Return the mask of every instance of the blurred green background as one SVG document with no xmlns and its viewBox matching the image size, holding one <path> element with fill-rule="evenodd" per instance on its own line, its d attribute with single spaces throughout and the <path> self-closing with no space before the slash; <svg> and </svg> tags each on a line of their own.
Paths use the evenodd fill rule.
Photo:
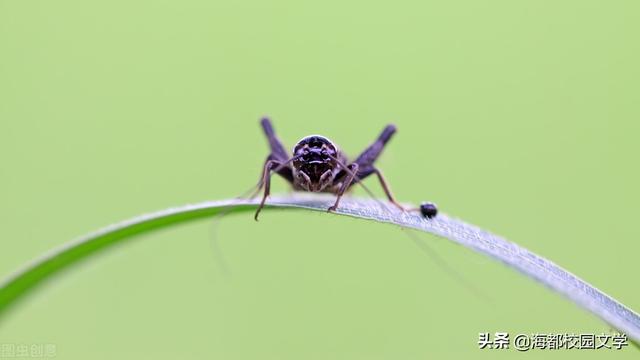
<svg viewBox="0 0 640 360">
<path fill-rule="evenodd" d="M 268 150 L 257 121 L 264 113 L 271 116 L 281 139 L 290 147 L 305 134 L 323 133 L 353 156 L 371 142 L 386 123 L 394 122 L 400 129 L 378 163 L 401 202 L 436 201 L 443 211 L 502 235 L 554 261 L 636 310 L 640 309 L 638 278 L 640 175 L 637 163 L 640 108 L 640 3 L 636 1 L 401 1 L 397 2 L 197 1 L 0 1 L 0 275 L 4 275 L 51 248 L 100 227 L 142 213 L 182 204 L 236 196 L 255 183 Z M 316 213 L 265 211 L 257 224 L 250 214 L 225 217 L 215 232 L 231 274 L 225 275 L 212 245 L 212 220 L 202 221 L 145 236 L 81 264 L 50 281 L 9 313 L 0 323 L 0 343 L 55 344 L 58 359 L 174 359 L 178 357 L 229 359 L 410 359 L 475 357 L 494 359 L 520 355 L 514 350 L 478 350 L 478 332 L 543 333 L 600 333 L 611 329 L 598 319 L 514 271 L 441 238 L 419 236 L 490 298 L 478 297 L 437 266 L 396 227 Z M 636 348 L 619 351 L 532 351 L 527 358 L 638 358 Z M 275 192 L 288 191 L 282 180 L 276 180 Z M 366 183 L 382 194 L 373 178 Z"/>
</svg>

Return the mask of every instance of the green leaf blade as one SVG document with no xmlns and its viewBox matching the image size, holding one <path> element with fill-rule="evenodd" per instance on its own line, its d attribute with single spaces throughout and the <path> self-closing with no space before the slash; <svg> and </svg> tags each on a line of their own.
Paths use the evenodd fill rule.
<svg viewBox="0 0 640 360">
<path fill-rule="evenodd" d="M 460 220 L 441 214 L 434 219 L 428 220 L 415 213 L 402 212 L 395 208 L 387 207 L 380 201 L 351 198 L 344 198 L 335 214 L 389 223 L 430 233 L 450 240 L 504 263 L 566 297 L 581 307 L 591 312 L 636 341 L 640 341 L 640 315 L 596 288 L 550 261 L 514 243 Z M 74 264 L 125 240 L 133 239 L 138 235 L 175 225 L 223 213 L 236 213 L 254 211 L 259 203 L 255 200 L 224 200 L 177 207 L 137 217 L 108 227 L 80 238 L 48 253 L 19 270 L 0 283 L 0 317 L 15 303 L 44 281 Z M 333 202 L 333 197 L 315 196 L 271 198 L 266 208 L 293 209 L 305 209 L 324 212 Z"/>
</svg>

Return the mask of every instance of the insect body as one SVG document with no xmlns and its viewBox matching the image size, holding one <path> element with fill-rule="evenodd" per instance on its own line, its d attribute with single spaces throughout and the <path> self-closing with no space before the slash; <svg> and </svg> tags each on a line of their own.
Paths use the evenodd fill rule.
<svg viewBox="0 0 640 360">
<path fill-rule="evenodd" d="M 376 174 L 390 202 L 404 210 L 395 200 L 381 172 L 374 165 L 375 160 L 379 157 L 385 145 L 396 131 L 396 127 L 390 124 L 385 127 L 379 137 L 351 163 L 338 147 L 327 138 L 319 135 L 313 135 L 302 138 L 295 146 L 291 157 L 276 135 L 269 118 L 262 118 L 261 124 L 268 141 L 271 151 L 265 162 L 261 178 L 258 184 L 258 191 L 264 187 L 264 191 L 261 203 L 255 214 L 256 221 L 270 193 L 270 183 L 272 171 L 276 173 L 291 183 L 294 189 L 300 191 L 333 193 L 337 195 L 334 205 L 328 208 L 328 211 L 336 210 L 343 195 L 350 187 L 372 174 Z"/>
</svg>

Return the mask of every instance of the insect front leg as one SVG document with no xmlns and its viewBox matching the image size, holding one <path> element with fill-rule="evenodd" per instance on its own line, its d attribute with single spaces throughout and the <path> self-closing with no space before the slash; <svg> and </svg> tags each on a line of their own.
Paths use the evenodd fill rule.
<svg viewBox="0 0 640 360">
<path fill-rule="evenodd" d="M 267 158 L 258 182 L 255 187 L 255 191 L 248 197 L 252 198 L 256 197 L 262 188 L 263 185 L 267 167 L 266 166 L 269 161 L 274 162 L 279 164 L 277 165 L 272 165 L 271 169 L 290 183 L 293 184 L 293 173 L 291 167 L 287 166 L 288 160 L 286 159 L 282 160 L 275 158 L 273 154 L 270 154 Z"/>
<path fill-rule="evenodd" d="M 265 163 L 261 179 L 258 185 L 258 192 L 264 185 L 264 191 L 262 199 L 258 207 L 254 216 L 254 220 L 258 221 L 258 216 L 260 212 L 264 206 L 266 199 L 269 196 L 270 192 L 271 171 L 275 168 L 281 167 L 283 165 L 279 161 L 271 159 L 267 159 Z"/>
<path fill-rule="evenodd" d="M 336 210 L 342 197 L 347 189 L 351 186 L 356 175 L 359 167 L 357 163 L 353 163 L 347 166 L 348 170 L 347 175 L 338 192 L 336 200 L 333 206 L 330 207 L 326 210 L 329 212 Z"/>
</svg>

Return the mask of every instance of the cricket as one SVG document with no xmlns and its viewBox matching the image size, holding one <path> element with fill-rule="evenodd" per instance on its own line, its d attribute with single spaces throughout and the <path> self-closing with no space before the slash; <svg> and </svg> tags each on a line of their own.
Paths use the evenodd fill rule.
<svg viewBox="0 0 640 360">
<path fill-rule="evenodd" d="M 291 156 L 276 135 L 270 119 L 264 116 L 260 122 L 270 148 L 270 152 L 265 161 L 262 173 L 254 196 L 264 189 L 261 202 L 256 211 L 254 217 L 256 222 L 270 192 L 271 177 L 274 172 L 279 175 L 292 185 L 293 189 L 297 191 L 332 193 L 336 195 L 335 203 L 326 210 L 330 212 L 336 210 L 343 195 L 355 184 L 359 183 L 372 174 L 376 175 L 390 203 L 405 212 L 405 209 L 395 199 L 382 173 L 374 164 L 382 152 L 385 146 L 396 132 L 396 126 L 392 124 L 386 126 L 375 141 L 371 144 L 353 161 L 349 161 L 347 157 L 338 146 L 326 137 L 319 135 L 310 135 L 303 138 L 294 146 Z M 431 204 L 427 207 L 423 206 L 420 210 L 424 218 L 429 218 L 435 216 L 436 210 L 435 205 Z"/>
</svg>

